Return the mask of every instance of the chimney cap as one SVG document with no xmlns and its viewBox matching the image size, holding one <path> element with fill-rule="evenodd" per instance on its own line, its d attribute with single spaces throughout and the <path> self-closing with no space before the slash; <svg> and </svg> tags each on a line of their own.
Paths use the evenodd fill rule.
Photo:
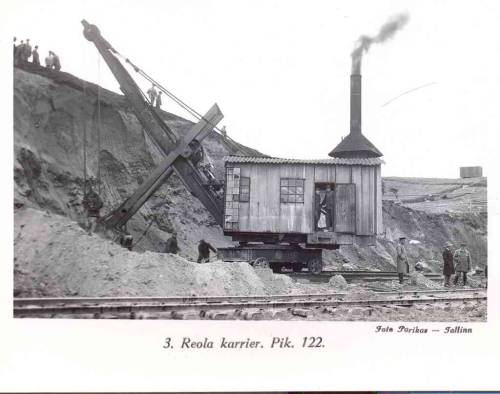
<svg viewBox="0 0 500 394">
<path fill-rule="evenodd" d="M 352 133 L 351 133 L 341 140 L 341 141 L 328 155 L 335 158 L 350 158 L 357 157 L 355 158 L 374 157 L 380 157 L 384 155 L 361 133 Z"/>
</svg>

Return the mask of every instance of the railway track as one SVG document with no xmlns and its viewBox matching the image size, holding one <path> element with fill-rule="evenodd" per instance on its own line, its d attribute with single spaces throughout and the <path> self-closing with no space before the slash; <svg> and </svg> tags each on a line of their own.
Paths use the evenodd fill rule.
<svg viewBox="0 0 500 394">
<path fill-rule="evenodd" d="M 398 276 L 397 272 L 389 271 L 359 271 L 337 270 L 333 270 L 331 271 L 324 271 L 319 274 L 314 274 L 306 271 L 300 272 L 291 272 L 285 273 L 298 282 L 305 281 L 315 283 L 325 283 L 329 281 L 332 276 L 338 275 L 342 275 L 347 282 L 354 282 L 361 281 L 366 282 L 398 280 Z M 424 274 L 427 279 L 439 281 L 443 280 L 443 276 L 441 274 L 429 273 Z M 410 276 L 406 275 L 407 279 Z"/>
<path fill-rule="evenodd" d="M 14 317 L 76 317 L 99 318 L 135 318 L 139 314 L 149 314 L 147 318 L 157 318 L 172 319 L 189 317 L 193 318 L 208 318 L 216 316 L 233 319 L 248 315 L 248 311 L 262 315 L 266 312 L 287 311 L 294 315 L 299 309 L 307 315 L 307 310 L 326 310 L 330 308 L 347 307 L 411 306 L 417 304 L 485 302 L 486 292 L 480 289 L 462 289 L 460 290 L 387 291 L 375 293 L 368 299 L 352 299 L 353 293 L 338 293 L 297 295 L 206 297 L 114 297 L 92 298 L 88 297 L 56 298 L 14 298 Z"/>
</svg>

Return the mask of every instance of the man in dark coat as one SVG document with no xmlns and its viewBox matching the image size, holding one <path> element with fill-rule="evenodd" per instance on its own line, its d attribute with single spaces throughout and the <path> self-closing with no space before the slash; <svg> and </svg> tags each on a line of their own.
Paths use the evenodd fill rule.
<svg viewBox="0 0 500 394">
<path fill-rule="evenodd" d="M 334 219 L 334 192 L 331 187 L 330 185 L 327 185 L 325 197 L 326 220 L 326 223 L 328 230 L 333 231 Z"/>
<path fill-rule="evenodd" d="M 404 245 L 405 245 L 406 237 L 399 237 L 399 243 L 396 248 L 397 256 L 396 261 L 397 267 L 397 271 L 399 279 L 400 284 L 403 284 L 404 280 L 404 275 L 409 273 L 409 265 L 407 253 Z"/>
<path fill-rule="evenodd" d="M 453 257 L 453 253 L 451 249 L 452 245 L 450 242 L 447 242 L 444 247 L 442 255 L 444 264 L 443 267 L 443 274 L 445 278 L 444 286 L 446 287 L 450 287 L 451 283 L 451 276 L 455 273 Z"/>
<path fill-rule="evenodd" d="M 98 221 L 100 217 L 100 210 L 103 206 L 103 202 L 99 196 L 92 188 L 92 186 L 89 186 L 89 189 L 84 198 L 82 202 L 83 207 L 87 210 L 87 220 L 88 218 L 87 227 L 87 231 L 90 236 L 95 230 Z"/>
<path fill-rule="evenodd" d="M 210 254 L 210 250 L 211 250 L 215 253 L 218 251 L 209 243 L 203 239 L 199 241 L 198 250 L 199 254 L 198 256 L 197 263 L 202 263 L 209 262 Z"/>
<path fill-rule="evenodd" d="M 169 253 L 176 254 L 179 252 L 178 242 L 177 241 L 176 235 L 174 232 L 171 237 L 166 241 L 165 248 L 165 253 Z"/>
</svg>

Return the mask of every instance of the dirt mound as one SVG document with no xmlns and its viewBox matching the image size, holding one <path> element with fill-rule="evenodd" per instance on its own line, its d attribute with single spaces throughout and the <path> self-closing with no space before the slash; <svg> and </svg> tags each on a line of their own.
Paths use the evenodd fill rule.
<svg viewBox="0 0 500 394">
<path fill-rule="evenodd" d="M 413 285 L 417 286 L 421 288 L 432 289 L 437 289 L 442 287 L 442 286 L 435 282 L 425 277 L 422 273 L 416 272 L 412 272 L 410 275 L 410 284 Z"/>
<path fill-rule="evenodd" d="M 88 236 L 83 229 L 75 223 L 62 216 L 27 208 L 18 210 L 15 215 L 15 264 L 14 268 L 15 292 L 17 296 L 128 296 L 251 295 L 288 293 L 293 287 L 291 279 L 283 275 L 259 275 L 248 263 L 230 263 L 218 261 L 201 265 L 176 255 L 150 252 L 130 252 L 111 241 L 96 235 Z"/>
<path fill-rule="evenodd" d="M 330 286 L 336 289 L 343 290 L 345 290 L 348 286 L 347 282 L 342 275 L 335 275 L 331 277 L 328 283 L 329 285 Z"/>
</svg>

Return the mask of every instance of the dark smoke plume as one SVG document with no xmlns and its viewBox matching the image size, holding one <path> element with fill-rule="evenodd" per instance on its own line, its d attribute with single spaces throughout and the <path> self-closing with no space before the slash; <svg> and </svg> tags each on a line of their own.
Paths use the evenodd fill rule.
<svg viewBox="0 0 500 394">
<path fill-rule="evenodd" d="M 362 57 L 364 53 L 368 52 L 371 45 L 377 43 L 382 43 L 389 39 L 399 30 L 405 26 L 409 19 L 409 14 L 399 14 L 390 18 L 380 29 L 379 33 L 375 36 L 372 37 L 364 35 L 360 36 L 356 44 L 355 48 L 351 54 L 352 60 L 352 74 L 360 74 Z"/>
</svg>

